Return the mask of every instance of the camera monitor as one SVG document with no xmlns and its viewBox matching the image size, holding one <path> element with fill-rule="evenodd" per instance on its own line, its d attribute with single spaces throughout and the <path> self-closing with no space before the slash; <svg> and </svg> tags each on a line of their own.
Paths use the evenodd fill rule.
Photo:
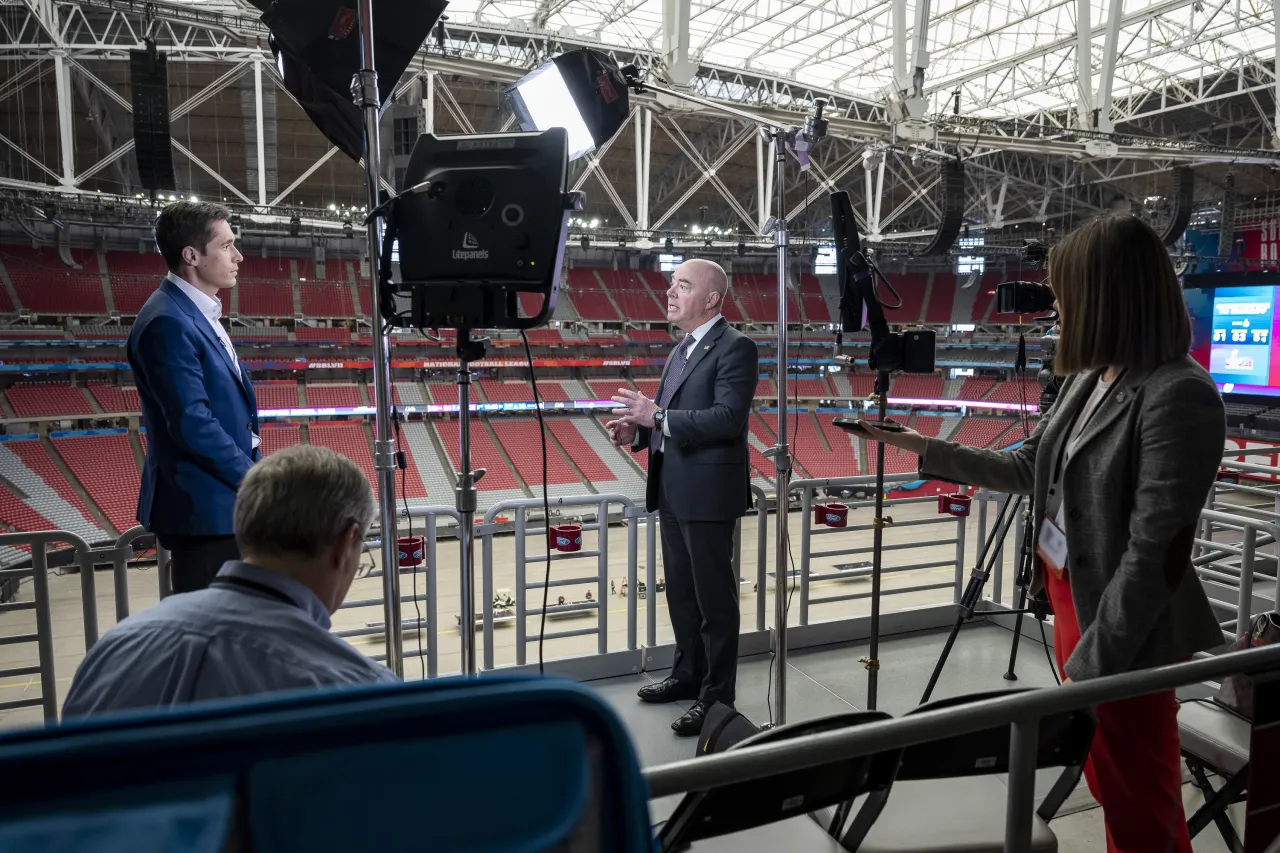
<svg viewBox="0 0 1280 853">
<path fill-rule="evenodd" d="M 404 179 L 406 188 L 392 210 L 391 228 L 399 242 L 400 291 L 410 290 L 412 325 L 419 328 L 526 329 L 544 324 L 555 307 L 570 213 L 580 204 L 581 194 L 568 191 L 568 140 L 564 128 L 552 128 L 542 132 L 470 135 L 453 137 L 421 136 L 413 148 Z M 520 317 L 520 294 L 542 295 L 541 307 Z"/>
</svg>

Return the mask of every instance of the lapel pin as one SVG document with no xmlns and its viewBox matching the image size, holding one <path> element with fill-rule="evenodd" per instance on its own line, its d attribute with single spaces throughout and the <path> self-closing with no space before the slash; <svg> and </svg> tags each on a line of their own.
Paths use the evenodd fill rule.
<svg viewBox="0 0 1280 853">
<path fill-rule="evenodd" d="M 711 345 L 709 344 L 704 346 L 704 351 L 708 351 L 711 349 Z"/>
<path fill-rule="evenodd" d="M 1124 403 L 1126 398 L 1126 393 L 1122 391 L 1117 394 L 1116 401 L 1118 403 Z"/>
</svg>

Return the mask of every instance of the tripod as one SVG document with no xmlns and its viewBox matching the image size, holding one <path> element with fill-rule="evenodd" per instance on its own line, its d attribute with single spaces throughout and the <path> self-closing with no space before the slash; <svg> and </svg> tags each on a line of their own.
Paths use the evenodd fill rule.
<svg viewBox="0 0 1280 853">
<path fill-rule="evenodd" d="M 1028 591 L 1031 583 L 1034 548 L 1033 504 L 1029 502 L 1024 524 L 1022 541 L 1018 561 L 1018 568 L 1015 577 L 1015 602 L 1014 606 L 1015 620 L 1014 634 L 1011 646 L 1008 668 L 1003 677 L 1008 681 L 1018 681 L 1015 670 L 1021 635 L 1024 614 L 1031 613 L 1042 622 L 1048 617 L 1048 609 L 1045 602 L 1035 599 L 1031 599 L 1031 607 L 1027 609 Z"/>
<path fill-rule="evenodd" d="M 487 340 L 471 340 L 470 329 L 458 329 L 456 350 L 459 360 L 456 382 L 459 402 L 460 457 L 455 496 L 455 507 L 460 516 L 459 532 L 462 581 L 460 589 L 460 611 L 463 615 L 460 624 L 461 648 L 461 672 L 464 676 L 476 674 L 474 616 L 475 610 L 474 557 L 474 517 L 477 507 L 477 484 L 486 473 L 485 469 L 472 470 L 470 455 L 470 397 L 471 375 L 469 363 L 484 358 L 487 346 Z"/>
<path fill-rule="evenodd" d="M 933 692 L 963 624 L 972 618 L 982 598 L 983 589 L 993 570 L 999 551 L 992 548 L 997 543 L 1005 540 L 1025 497 L 1009 495 L 1005 499 L 990 532 L 979 553 L 968 583 L 959 603 L 955 621 L 919 704 L 928 702 Z M 1017 588 L 1017 615 L 1019 632 L 1024 608 L 1027 586 L 1030 582 L 1032 525 L 1031 502 L 1028 500 L 1028 509 L 1024 519 L 1024 535 L 1018 558 L 1019 565 L 1015 581 Z M 1019 633 L 1015 633 L 1014 644 L 1010 659 L 1009 670 L 1004 677 L 1009 680 L 1016 680 L 1013 669 L 1016 658 Z"/>
</svg>

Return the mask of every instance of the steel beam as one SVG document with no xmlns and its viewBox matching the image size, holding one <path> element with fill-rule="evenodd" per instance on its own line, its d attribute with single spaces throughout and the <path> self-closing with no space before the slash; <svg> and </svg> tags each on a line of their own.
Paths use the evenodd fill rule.
<svg viewBox="0 0 1280 853">
<path fill-rule="evenodd" d="M 1083 128 L 1091 128 L 1093 111 L 1092 92 L 1092 61 L 1091 46 L 1092 38 L 1091 15 L 1091 0 L 1076 0 L 1076 18 L 1077 38 L 1076 51 L 1077 73 L 1077 126 Z"/>
<path fill-rule="evenodd" d="M 237 187 L 208 165 L 178 140 L 172 138 L 171 143 L 174 149 L 185 156 L 195 165 L 215 179 L 221 185 L 247 205 L 254 206 L 253 200 Z"/>
<path fill-rule="evenodd" d="M 662 0 L 662 54 L 669 82 L 678 87 L 683 87 L 689 84 L 698 70 L 697 64 L 690 59 L 690 24 L 691 0 Z"/>
<path fill-rule="evenodd" d="M 301 185 L 338 152 L 338 148 L 332 147 L 272 200 L 267 206 L 271 208 L 275 207 Z"/>
<path fill-rule="evenodd" d="M 266 152 L 266 144 L 262 76 L 262 61 L 261 57 L 254 57 L 253 64 L 255 99 L 255 108 L 257 171 L 258 204 L 264 209 L 267 205 Z"/>
<path fill-rule="evenodd" d="M 1280 149 L 1280 68 L 1276 68 L 1273 97 L 1275 105 L 1275 121 L 1273 125 L 1275 129 L 1272 142 L 1273 148 Z M 1272 14 L 1276 61 L 1280 64 L 1280 0 L 1272 0 Z"/>
<path fill-rule="evenodd" d="M 55 79 L 56 87 L 61 161 L 61 170 L 60 183 L 65 187 L 74 187 L 76 183 L 74 165 L 74 136 L 72 122 L 74 112 L 66 50 L 56 49 L 50 52 L 55 65 Z"/>
<path fill-rule="evenodd" d="M 1105 35 L 1102 63 L 1099 73 L 1099 84 L 1096 104 L 1097 114 L 1097 129 L 1102 132 L 1111 133 L 1115 128 L 1111 117 L 1112 93 L 1116 69 L 1118 45 L 1124 0 L 1110 0 L 1108 19 Z"/>
</svg>

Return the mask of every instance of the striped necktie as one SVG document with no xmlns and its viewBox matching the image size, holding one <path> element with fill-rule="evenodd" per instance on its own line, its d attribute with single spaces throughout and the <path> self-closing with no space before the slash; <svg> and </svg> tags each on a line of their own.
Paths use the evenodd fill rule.
<svg viewBox="0 0 1280 853">
<path fill-rule="evenodd" d="M 689 353 L 696 340 L 693 334 L 688 334 L 676 347 L 669 359 L 669 365 L 660 387 L 657 402 L 659 408 L 666 408 L 670 403 L 679 380 L 687 363 Z M 650 448 L 651 452 L 657 452 L 661 446 L 662 431 L 656 429 L 651 433 Z"/>
</svg>

